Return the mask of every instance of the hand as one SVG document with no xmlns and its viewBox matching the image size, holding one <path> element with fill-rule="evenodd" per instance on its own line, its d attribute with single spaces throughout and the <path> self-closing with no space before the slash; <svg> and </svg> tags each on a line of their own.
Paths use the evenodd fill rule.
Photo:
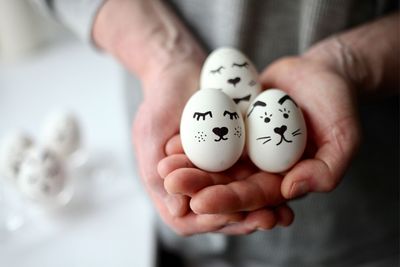
<svg viewBox="0 0 400 267">
<path fill-rule="evenodd" d="M 316 52 L 311 52 L 302 57 L 294 57 L 281 59 L 270 66 L 261 74 L 261 80 L 265 88 L 279 88 L 287 92 L 300 106 L 305 116 L 308 130 L 308 142 L 304 160 L 297 163 L 284 177 L 281 189 L 283 195 L 287 198 L 294 198 L 310 192 L 329 192 L 337 186 L 342 178 L 360 142 L 360 132 L 357 114 L 356 94 L 352 84 L 345 74 L 343 67 L 325 53 L 320 55 L 321 49 Z"/>
</svg>

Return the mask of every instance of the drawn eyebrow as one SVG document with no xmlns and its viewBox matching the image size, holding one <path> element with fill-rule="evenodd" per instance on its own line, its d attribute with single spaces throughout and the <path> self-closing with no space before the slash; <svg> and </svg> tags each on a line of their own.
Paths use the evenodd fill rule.
<svg viewBox="0 0 400 267">
<path fill-rule="evenodd" d="M 239 117 L 237 113 L 238 112 L 230 112 L 226 110 L 225 110 L 223 114 L 223 116 L 226 116 L 228 114 L 231 120 L 236 119 L 240 118 Z"/>
<path fill-rule="evenodd" d="M 295 105 L 297 107 L 298 107 L 297 103 L 288 95 L 284 95 L 283 97 L 278 100 L 278 102 L 281 106 L 286 100 L 288 100 L 292 101 Z"/>
<path fill-rule="evenodd" d="M 233 63 L 232 66 L 233 67 L 237 66 L 235 67 L 242 67 L 240 68 L 245 67 L 247 68 L 249 66 L 248 62 L 245 62 L 241 64 L 237 63 Z"/>
<path fill-rule="evenodd" d="M 222 67 L 224 66 L 220 66 L 220 67 L 214 70 L 210 70 L 210 73 L 214 74 L 219 73 L 221 73 L 221 70 L 226 68 Z"/>
<path fill-rule="evenodd" d="M 210 111 L 208 111 L 204 113 L 198 112 L 196 112 L 193 114 L 193 118 L 197 120 L 198 122 L 200 119 L 201 117 L 204 121 L 205 120 L 207 115 L 211 116 L 209 117 L 212 118 L 212 112 Z"/>
<path fill-rule="evenodd" d="M 253 111 L 255 107 L 259 106 L 264 107 L 266 106 L 266 103 L 261 101 L 256 101 L 252 106 L 252 108 L 250 112 L 248 113 L 247 117 L 249 117 Z"/>
</svg>

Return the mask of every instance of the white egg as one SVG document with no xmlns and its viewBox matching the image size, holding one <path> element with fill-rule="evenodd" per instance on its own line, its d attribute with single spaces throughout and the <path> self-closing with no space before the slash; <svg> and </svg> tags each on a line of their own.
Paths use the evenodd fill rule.
<svg viewBox="0 0 400 267">
<path fill-rule="evenodd" d="M 61 160 L 59 159 L 58 155 L 48 148 L 42 147 L 32 147 L 26 154 L 25 158 L 21 165 L 21 169 L 18 178 L 18 183 L 20 191 L 29 198 L 38 201 L 53 202 L 57 196 L 61 193 L 64 188 L 66 180 L 65 170 Z"/>
<path fill-rule="evenodd" d="M 261 90 L 261 86 L 258 79 L 258 73 L 252 62 L 241 52 L 236 49 L 228 47 L 223 47 L 213 51 L 210 55 L 209 55 L 204 64 L 201 72 L 200 83 L 200 88 L 203 89 L 207 88 L 220 89 L 225 93 L 231 97 L 238 106 L 244 116 L 249 106 L 249 105 L 260 92 Z"/>
<path fill-rule="evenodd" d="M 17 131 L 15 132 L 11 132 L 4 137 L 0 145 L 0 168 L 1 174 L 11 181 L 15 182 L 18 176 L 20 170 L 20 166 L 25 156 L 26 152 L 31 146 L 33 142 L 30 136 L 22 132 Z"/>
<path fill-rule="evenodd" d="M 250 106 L 246 116 L 247 142 L 248 154 L 253 163 L 262 170 L 269 172 L 277 173 L 285 171 L 289 169 L 299 160 L 303 153 L 306 145 L 307 135 L 307 130 L 304 118 L 300 109 L 291 97 L 283 91 L 276 89 L 269 89 L 257 96 Z"/>
<path fill-rule="evenodd" d="M 195 166 L 207 171 L 216 172 L 225 170 L 232 166 L 238 160 L 242 153 L 245 141 L 245 132 L 243 118 L 238 108 L 230 98 L 220 90 L 209 89 L 205 89 L 196 92 L 189 100 L 184 108 L 181 120 L 180 131 L 183 148 L 185 153 Z"/>
<path fill-rule="evenodd" d="M 80 148 L 81 137 L 79 125 L 77 118 L 71 113 L 59 111 L 61 112 L 52 112 L 45 120 L 43 131 L 43 143 L 64 158 L 70 156 L 74 152 Z"/>
</svg>

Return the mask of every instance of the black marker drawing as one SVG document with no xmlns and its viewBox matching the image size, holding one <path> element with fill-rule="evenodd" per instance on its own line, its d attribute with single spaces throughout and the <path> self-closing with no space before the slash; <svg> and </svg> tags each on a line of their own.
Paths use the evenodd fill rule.
<svg viewBox="0 0 400 267">
<path fill-rule="evenodd" d="M 236 78 L 228 79 L 227 81 L 228 83 L 233 85 L 235 87 L 237 86 L 235 85 L 241 81 L 241 78 L 239 77 L 234 77 Z"/>
<path fill-rule="evenodd" d="M 265 116 L 264 118 L 264 116 L 260 116 L 260 118 L 264 120 L 265 123 L 269 123 L 271 120 L 272 114 L 271 114 L 268 116 L 267 112 L 264 112 Z"/>
<path fill-rule="evenodd" d="M 230 112 L 226 110 L 225 110 L 223 114 L 224 118 L 226 115 L 230 115 L 229 116 L 231 120 L 236 119 L 240 118 L 239 117 L 237 113 L 235 112 Z"/>
<path fill-rule="evenodd" d="M 278 127 L 274 128 L 274 132 L 279 135 L 281 136 L 281 140 L 276 144 L 277 146 L 281 144 L 284 141 L 288 142 L 286 143 L 290 143 L 292 142 L 291 140 L 287 140 L 284 135 L 285 131 L 287 130 L 287 126 L 285 125 L 280 126 L 282 127 Z"/>
<path fill-rule="evenodd" d="M 211 116 L 209 117 L 212 118 L 212 114 L 211 111 L 208 111 L 204 113 L 198 112 L 196 112 L 193 114 L 193 118 L 197 120 L 198 122 L 201 117 L 204 121 L 207 115 Z"/>
<path fill-rule="evenodd" d="M 207 136 L 203 131 L 199 132 L 201 131 L 197 132 L 197 135 L 195 135 L 195 140 L 196 138 L 199 143 L 201 142 L 205 142 L 207 140 L 205 139 Z"/>
<path fill-rule="evenodd" d="M 281 99 L 278 100 L 278 102 L 281 106 L 286 100 L 288 100 L 292 101 L 295 105 L 297 107 L 298 107 L 297 103 L 288 95 L 284 95 Z"/>
<path fill-rule="evenodd" d="M 265 144 L 270 141 L 272 140 L 270 136 L 266 136 L 264 137 L 260 137 L 255 140 L 264 140 L 263 144 Z"/>
<path fill-rule="evenodd" d="M 242 101 L 248 101 L 246 102 L 250 101 L 251 95 L 251 94 L 248 95 L 241 98 L 233 98 L 233 101 L 237 104 L 238 104 Z"/>
<path fill-rule="evenodd" d="M 286 110 L 286 108 L 282 109 L 284 110 L 280 109 L 279 110 L 282 114 L 283 112 L 283 117 L 286 119 L 290 118 L 289 117 L 290 110 Z"/>
<path fill-rule="evenodd" d="M 234 128 L 235 132 L 234 131 L 234 136 L 237 136 L 239 139 L 242 135 L 242 128 L 239 126 Z"/>
<path fill-rule="evenodd" d="M 300 128 L 298 129 L 293 132 L 292 131 L 292 136 L 295 136 L 303 134 L 300 132 Z"/>
<path fill-rule="evenodd" d="M 235 63 L 232 64 L 232 67 L 238 67 L 243 68 L 243 67 L 247 68 L 249 66 L 248 62 L 245 62 L 241 64 Z"/>
<path fill-rule="evenodd" d="M 217 74 L 221 74 L 221 70 L 226 68 L 222 67 L 224 66 L 220 66 L 220 67 L 214 70 L 211 70 L 210 73 L 214 74 L 219 73 Z"/>
<path fill-rule="evenodd" d="M 248 113 L 247 117 L 249 117 L 253 111 L 255 107 L 259 106 L 264 107 L 266 107 L 266 103 L 261 101 L 256 101 L 252 106 L 252 108 L 250 112 Z"/>
<path fill-rule="evenodd" d="M 224 127 L 218 128 L 220 127 L 214 127 L 216 128 L 212 128 L 214 129 L 212 130 L 214 134 L 215 134 L 220 138 L 218 139 L 214 139 L 214 141 L 218 142 L 222 140 L 228 140 L 228 138 L 223 137 L 228 134 L 228 128 Z"/>
</svg>

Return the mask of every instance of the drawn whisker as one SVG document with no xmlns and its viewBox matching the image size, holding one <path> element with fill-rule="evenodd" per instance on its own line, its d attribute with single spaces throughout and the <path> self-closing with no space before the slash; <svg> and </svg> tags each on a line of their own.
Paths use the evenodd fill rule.
<svg viewBox="0 0 400 267">
<path fill-rule="evenodd" d="M 258 140 L 266 140 L 262 143 L 264 144 L 272 140 L 270 136 L 264 136 L 266 137 L 262 137 L 255 139 Z"/>
<path fill-rule="evenodd" d="M 292 131 L 292 136 L 302 135 L 301 134 L 300 129 L 295 130 L 293 133 Z"/>
</svg>

